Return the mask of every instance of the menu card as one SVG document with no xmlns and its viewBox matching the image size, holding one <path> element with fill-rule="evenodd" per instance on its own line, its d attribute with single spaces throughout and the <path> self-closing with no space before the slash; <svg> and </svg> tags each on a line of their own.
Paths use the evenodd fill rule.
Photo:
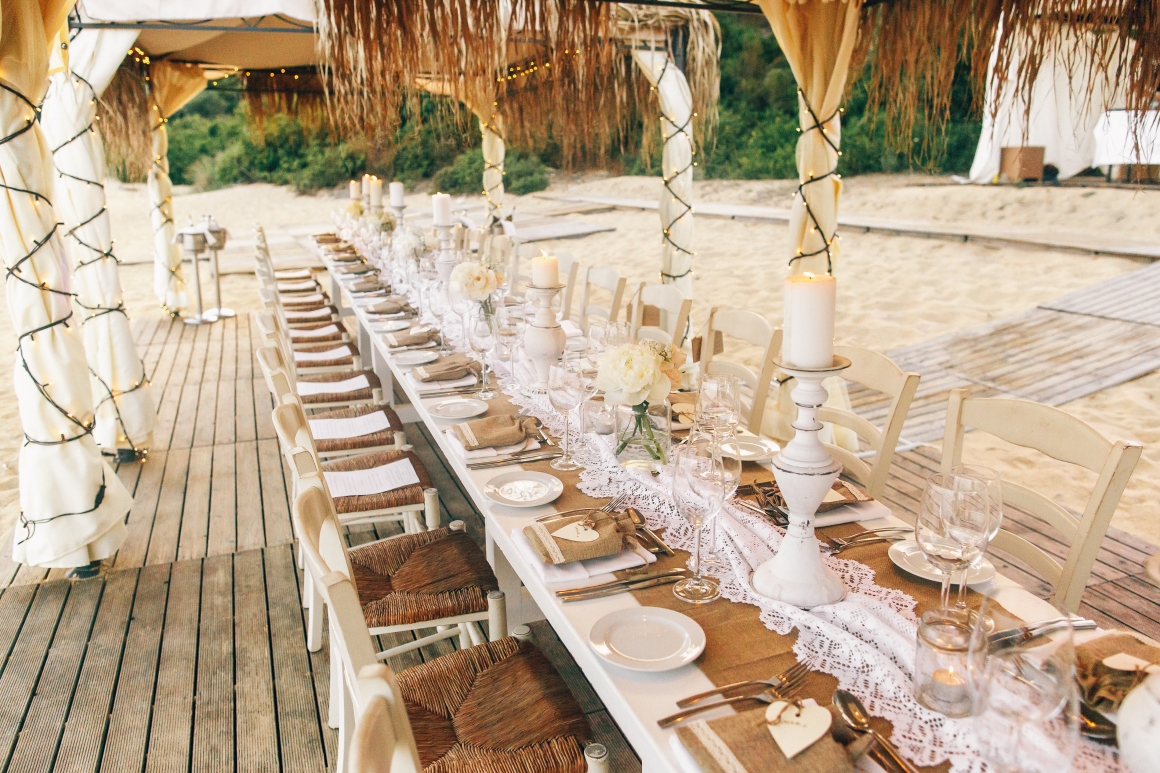
<svg viewBox="0 0 1160 773">
<path fill-rule="evenodd" d="M 296 362 L 323 361 L 336 359 L 350 356 L 350 352 L 347 346 L 342 346 L 327 351 L 319 352 L 312 352 L 294 351 L 294 357 Z"/>
<path fill-rule="evenodd" d="M 405 458 L 389 464 L 364 470 L 341 472 L 324 472 L 324 476 L 332 496 L 337 497 L 374 495 L 401 488 L 410 485 L 418 485 L 420 481 L 410 460 Z"/>
<path fill-rule="evenodd" d="M 326 419 L 317 419 L 309 420 L 310 430 L 315 440 L 345 439 L 363 436 L 390 429 L 390 422 L 384 411 L 377 411 L 367 415 L 350 418 Z"/>
<path fill-rule="evenodd" d="M 289 331 L 291 339 L 301 338 L 320 337 L 330 335 L 339 332 L 338 326 L 332 324 L 321 328 L 313 329 L 297 329 Z"/>
<path fill-rule="evenodd" d="M 299 381 L 296 385 L 296 391 L 301 396 L 308 396 L 322 394 L 338 394 L 352 392 L 368 388 L 370 384 L 365 374 L 361 374 L 353 378 L 336 382 L 325 382 Z"/>
</svg>

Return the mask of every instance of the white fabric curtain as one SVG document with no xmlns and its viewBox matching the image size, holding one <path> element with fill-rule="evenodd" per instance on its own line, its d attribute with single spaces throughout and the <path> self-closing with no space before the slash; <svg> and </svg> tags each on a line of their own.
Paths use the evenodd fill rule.
<svg viewBox="0 0 1160 773">
<path fill-rule="evenodd" d="M 685 297 L 692 298 L 693 220 L 693 115 L 691 90 L 684 74 L 664 49 L 633 48 L 633 59 L 657 92 L 661 115 L 661 130 L 663 139 L 662 172 L 664 186 L 659 203 L 659 213 L 662 231 L 662 282 L 675 284 Z"/>
<path fill-rule="evenodd" d="M 172 205 L 172 185 L 169 175 L 167 130 L 165 125 L 169 117 L 205 89 L 206 83 L 201 68 L 193 65 L 172 63 L 163 61 L 153 63 L 150 68 L 150 87 L 152 152 L 153 156 L 147 180 L 151 208 L 150 212 L 154 238 L 154 278 L 155 292 L 162 305 L 173 314 L 189 306 L 180 250 L 173 242 L 175 230 Z"/>
<path fill-rule="evenodd" d="M 101 137 L 95 125 L 96 100 L 108 84 L 138 34 L 130 30 L 88 29 L 79 32 L 69 44 L 67 65 L 53 74 L 40 120 L 58 172 L 53 204 L 63 225 L 76 294 L 73 310 L 83 317 L 84 344 L 91 377 L 96 416 L 93 434 L 99 446 L 110 453 L 123 448 L 140 454 L 148 450 L 157 412 L 122 302 L 122 288 L 111 237 L 103 183 L 105 167 Z"/>
<path fill-rule="evenodd" d="M 50 46 L 61 45 L 60 31 L 72 3 L 59 0 L 5 0 L 0 6 L 0 183 L 0 252 L 6 268 L 6 301 L 18 339 L 14 384 L 26 441 L 20 456 L 20 516 L 14 533 L 13 558 L 18 562 L 49 567 L 76 567 L 113 555 L 127 535 L 124 522 L 133 498 L 103 458 L 91 432 L 94 421 L 92 392 L 78 318 L 73 316 L 68 260 L 51 201 L 56 177 L 49 145 L 34 117 L 48 85 Z"/>
</svg>

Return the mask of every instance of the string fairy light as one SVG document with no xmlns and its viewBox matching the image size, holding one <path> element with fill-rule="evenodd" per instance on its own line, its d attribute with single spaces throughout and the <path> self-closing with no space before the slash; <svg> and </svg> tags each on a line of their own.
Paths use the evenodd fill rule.
<svg viewBox="0 0 1160 773">
<path fill-rule="evenodd" d="M 662 228 L 662 239 L 677 252 L 688 257 L 691 266 L 680 274 L 671 274 L 664 271 L 659 272 L 663 283 L 669 283 L 682 278 L 692 273 L 691 263 L 696 254 L 673 240 L 671 232 L 674 226 L 685 217 L 692 215 L 693 206 L 673 189 L 672 184 L 675 180 L 696 165 L 691 159 L 686 166 L 668 176 L 662 175 L 663 185 L 673 199 L 684 208 Z M 662 128 L 663 146 L 666 146 L 679 135 L 685 135 L 691 145 L 691 134 L 692 114 L 682 125 L 677 125 L 676 121 L 664 111 L 663 101 L 658 100 L 662 122 L 662 127 L 671 126 L 675 129 L 669 133 Z M 667 55 L 657 80 L 657 84 L 661 83 L 673 59 Z M 658 87 L 652 86 L 649 90 L 656 91 Z M 664 150 L 662 146 L 662 158 Z"/>
<path fill-rule="evenodd" d="M 836 160 L 834 166 L 820 176 L 815 176 L 813 170 L 808 171 L 806 181 L 800 181 L 792 197 L 800 197 L 806 213 L 813 225 L 810 229 L 810 234 L 815 232 L 821 235 L 823 246 L 808 253 L 799 248 L 789 262 L 791 268 L 795 262 L 822 254 L 826 254 L 827 266 L 827 273 L 833 273 L 833 246 L 837 240 L 836 225 L 834 232 L 827 236 L 805 193 L 806 187 L 831 177 L 838 177 Z M 827 145 L 833 150 L 837 157 L 843 155 L 824 126 L 839 116 L 841 112 L 840 108 L 823 121 L 819 118 L 800 87 L 797 91 L 799 97 L 814 123 L 803 131 L 799 126 L 798 131 L 804 134 L 813 131 L 818 131 Z"/>
</svg>

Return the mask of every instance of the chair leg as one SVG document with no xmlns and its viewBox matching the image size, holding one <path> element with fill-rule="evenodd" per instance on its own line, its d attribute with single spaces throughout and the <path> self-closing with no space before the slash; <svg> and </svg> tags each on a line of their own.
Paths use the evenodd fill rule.
<svg viewBox="0 0 1160 773">
<path fill-rule="evenodd" d="M 300 542 L 299 542 L 297 558 L 297 566 L 299 570 L 304 569 L 304 553 L 303 548 Z"/>
<path fill-rule="evenodd" d="M 335 637 L 332 630 L 330 638 L 330 678 L 328 716 L 328 726 L 332 728 L 339 728 L 340 726 L 344 686 L 344 681 L 342 677 L 342 665 L 341 656 L 335 644 Z"/>
<path fill-rule="evenodd" d="M 313 581 L 309 571 L 303 571 L 302 598 L 302 606 L 308 608 L 311 606 L 315 591 L 314 592 Z"/>
<path fill-rule="evenodd" d="M 459 641 L 460 649 L 466 650 L 473 646 L 472 638 L 468 629 L 468 624 L 462 623 L 458 625 L 459 633 Z"/>
<path fill-rule="evenodd" d="M 488 632 L 490 641 L 496 641 L 508 635 L 506 600 L 505 594 L 500 589 L 488 592 Z"/>
<path fill-rule="evenodd" d="M 342 694 L 342 704 L 340 721 L 337 736 L 336 773 L 348 773 L 350 769 L 350 749 L 356 722 L 356 713 L 351 689 L 347 687 L 345 679 L 340 678 Z"/>
<path fill-rule="evenodd" d="M 438 490 L 434 488 L 426 488 L 424 491 L 424 511 L 427 530 L 431 530 L 438 529 L 440 524 L 440 507 L 438 495 Z"/>
<path fill-rule="evenodd" d="M 317 590 L 313 583 L 311 583 L 311 596 L 307 618 L 307 643 L 309 652 L 317 652 L 322 647 L 322 629 L 325 605 L 322 596 Z"/>
</svg>

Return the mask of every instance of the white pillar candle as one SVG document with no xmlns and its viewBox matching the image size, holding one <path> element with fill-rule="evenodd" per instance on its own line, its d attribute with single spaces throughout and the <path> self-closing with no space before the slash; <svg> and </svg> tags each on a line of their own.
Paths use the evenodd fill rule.
<svg viewBox="0 0 1160 773">
<path fill-rule="evenodd" d="M 439 193 L 435 193 L 432 197 L 432 201 L 434 225 L 439 226 L 447 226 L 452 224 L 451 211 L 451 198 L 449 194 Z"/>
<path fill-rule="evenodd" d="M 532 259 L 532 286 L 543 288 L 559 286 L 558 259 L 554 256 L 539 256 Z"/>
<path fill-rule="evenodd" d="M 404 197 L 404 186 L 402 182 L 394 181 L 389 184 L 389 199 L 391 207 L 401 207 L 405 206 Z"/>
<path fill-rule="evenodd" d="M 359 182 L 355 180 L 351 180 L 349 183 L 349 198 L 352 200 L 357 200 L 361 198 L 361 191 Z"/>
<path fill-rule="evenodd" d="M 836 301 L 836 279 L 830 275 L 804 274 L 788 276 L 785 283 L 783 340 L 782 357 L 786 364 L 808 369 L 827 368 L 833 365 L 834 322 Z"/>
<path fill-rule="evenodd" d="M 383 184 L 381 179 L 373 176 L 370 182 L 370 202 L 372 207 L 382 207 L 382 202 Z"/>
<path fill-rule="evenodd" d="M 361 181 L 361 194 L 364 199 L 369 198 L 370 190 L 370 184 L 371 176 L 368 174 L 364 174 Z"/>
</svg>

